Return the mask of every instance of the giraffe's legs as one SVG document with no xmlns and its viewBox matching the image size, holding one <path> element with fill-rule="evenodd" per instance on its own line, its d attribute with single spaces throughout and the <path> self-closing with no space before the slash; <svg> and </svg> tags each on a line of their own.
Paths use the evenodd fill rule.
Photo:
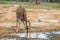
<svg viewBox="0 0 60 40">
<path fill-rule="evenodd" d="M 18 32 L 19 28 L 18 30 L 19 24 L 19 18 L 17 18 L 16 25 L 16 29 L 17 27 L 16 32 Z"/>
</svg>

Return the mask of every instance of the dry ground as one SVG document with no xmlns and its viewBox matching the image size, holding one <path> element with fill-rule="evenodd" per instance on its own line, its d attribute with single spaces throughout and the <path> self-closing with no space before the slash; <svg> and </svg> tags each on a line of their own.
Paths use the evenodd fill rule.
<svg viewBox="0 0 60 40">
<path fill-rule="evenodd" d="M 60 10 L 50 9 L 49 10 L 48 9 L 26 9 L 27 17 L 29 21 L 31 22 L 31 25 L 29 26 L 30 27 L 30 30 L 32 33 L 33 31 L 37 31 L 37 32 L 45 32 L 45 31 L 60 30 Z M 15 32 L 16 30 L 15 30 L 16 28 L 14 26 L 16 26 L 16 14 L 15 11 L 18 5 L 2 5 L 0 6 L 0 32 L 5 33 L 5 31 L 7 32 L 7 31 L 12 31 Z M 21 29 L 23 31 L 25 30 L 25 28 L 23 24 L 22 24 L 18 27 L 19 28 L 19 32 L 21 32 Z M 6 30 L 4 31 L 4 30 Z M 13 28 L 13 29 L 12 28 Z M 14 28 L 15 28 L 15 29 Z M 24 29 L 24 30 L 23 29 Z M 1 34 L 1 33 L 0 34 Z"/>
</svg>

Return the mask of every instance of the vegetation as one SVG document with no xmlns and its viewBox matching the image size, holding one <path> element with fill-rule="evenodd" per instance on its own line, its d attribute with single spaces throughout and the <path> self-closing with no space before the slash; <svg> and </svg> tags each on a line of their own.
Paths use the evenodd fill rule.
<svg viewBox="0 0 60 40">
<path fill-rule="evenodd" d="M 37 9 L 41 8 L 48 9 L 53 9 L 51 8 L 56 9 L 60 9 L 60 3 L 46 3 L 34 4 L 34 2 L 30 3 L 31 2 L 22 2 L 10 1 L 0 1 L 0 4 L 8 4 L 13 5 L 14 3 L 14 5 L 18 4 L 21 5 L 19 4 L 25 5 L 26 8 L 35 8 L 33 9 L 37 8 Z"/>
<path fill-rule="evenodd" d="M 25 2 L 37 2 L 35 3 L 44 2 L 58 2 L 56 3 L 60 2 L 60 0 L 0 0 L 1 1 L 13 1 L 20 2 L 18 1 Z"/>
</svg>

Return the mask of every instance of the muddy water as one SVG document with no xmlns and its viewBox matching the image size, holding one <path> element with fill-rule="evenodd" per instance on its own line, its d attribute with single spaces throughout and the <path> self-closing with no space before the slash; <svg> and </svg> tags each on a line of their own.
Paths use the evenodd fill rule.
<svg viewBox="0 0 60 40">
<path fill-rule="evenodd" d="M 40 40 L 41 38 L 41 40 L 45 39 L 48 40 L 47 34 L 52 34 L 49 32 L 36 32 L 38 33 L 34 32 L 33 33 L 29 33 L 28 36 L 28 38 L 32 40 L 33 38 L 33 40 L 37 39 Z M 1 38 L 0 40 L 26 40 L 26 38 L 24 38 L 26 33 L 19 33 L 17 34 L 19 38 Z M 60 34 L 60 31 L 50 31 L 54 34 Z M 30 34 L 30 35 L 29 36 L 29 34 Z"/>
<path fill-rule="evenodd" d="M 37 32 L 29 33 L 28 36 L 30 38 L 47 38 L 47 34 L 52 34 L 50 33 L 56 34 L 60 34 L 60 31 L 53 31 L 49 32 L 39 32 L 35 33 Z M 25 34 L 27 33 L 21 33 L 17 34 L 19 37 L 25 37 Z"/>
</svg>

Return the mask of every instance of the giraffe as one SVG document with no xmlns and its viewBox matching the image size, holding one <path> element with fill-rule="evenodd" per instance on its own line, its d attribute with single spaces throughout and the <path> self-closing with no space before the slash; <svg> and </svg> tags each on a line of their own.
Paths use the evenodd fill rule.
<svg viewBox="0 0 60 40">
<path fill-rule="evenodd" d="M 26 11 L 25 8 L 24 9 L 21 5 L 17 7 L 16 11 L 16 15 L 17 21 L 16 25 L 17 27 L 19 23 L 20 25 L 19 20 L 22 22 L 24 23 L 22 24 L 24 24 L 27 31 L 27 37 L 28 35 L 28 27 L 27 23 L 29 23 L 30 26 L 30 23 L 27 19 Z M 18 30 L 17 29 L 17 31 L 18 31 Z"/>
<path fill-rule="evenodd" d="M 23 22 L 24 24 L 24 20 L 26 23 L 27 19 L 26 12 L 25 7 L 24 9 L 21 5 L 17 7 L 16 12 L 17 24 L 19 21 L 19 20 Z"/>
</svg>

